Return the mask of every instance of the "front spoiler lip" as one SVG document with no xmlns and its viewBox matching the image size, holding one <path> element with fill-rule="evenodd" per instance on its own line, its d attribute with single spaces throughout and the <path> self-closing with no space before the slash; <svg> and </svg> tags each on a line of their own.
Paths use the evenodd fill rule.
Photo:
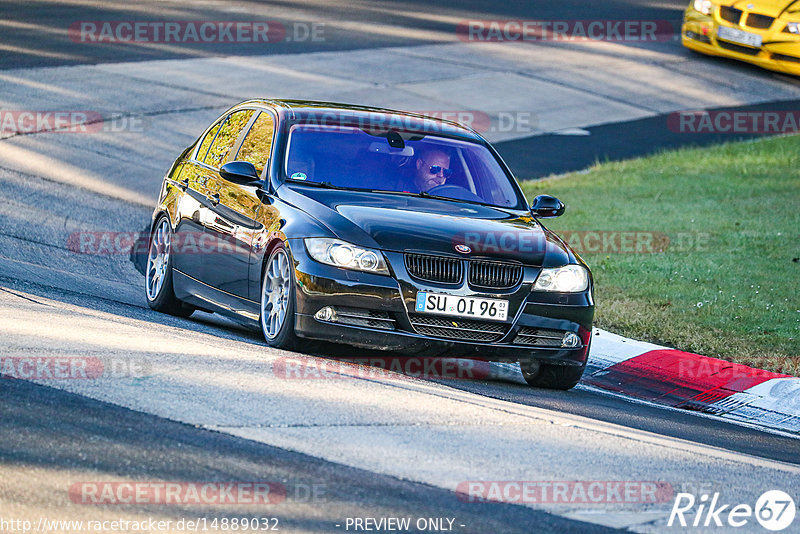
<svg viewBox="0 0 800 534">
<path fill-rule="evenodd" d="M 430 337 L 411 332 L 399 330 L 380 330 L 350 325 L 319 321 L 311 315 L 297 313 L 295 327 L 297 334 L 303 338 L 346 344 L 362 348 L 417 355 L 424 354 L 431 357 L 470 358 L 491 361 L 543 361 L 554 364 L 580 366 L 587 360 L 588 344 L 575 349 L 524 346 L 498 342 L 489 344 L 477 342 L 470 342 Z"/>
</svg>

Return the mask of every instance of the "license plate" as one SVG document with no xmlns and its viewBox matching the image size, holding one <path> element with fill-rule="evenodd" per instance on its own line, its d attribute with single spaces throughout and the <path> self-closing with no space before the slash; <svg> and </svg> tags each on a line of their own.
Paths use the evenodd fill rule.
<svg viewBox="0 0 800 534">
<path fill-rule="evenodd" d="M 508 300 L 479 298 L 424 292 L 417 292 L 415 312 L 484 319 L 502 321 L 506 320 L 508 313 Z"/>
<path fill-rule="evenodd" d="M 728 27 L 723 26 L 718 28 L 718 33 L 717 31 L 718 38 L 728 41 L 753 47 L 760 48 L 762 44 L 762 36 L 760 35 Z"/>
</svg>

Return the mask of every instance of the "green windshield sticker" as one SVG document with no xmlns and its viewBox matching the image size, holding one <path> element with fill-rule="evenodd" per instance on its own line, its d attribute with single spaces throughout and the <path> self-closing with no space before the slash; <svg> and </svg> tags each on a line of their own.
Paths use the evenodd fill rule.
<svg viewBox="0 0 800 534">
<path fill-rule="evenodd" d="M 306 180 L 308 176 L 304 173 L 300 172 L 296 172 L 291 175 L 290 178 L 296 180 Z"/>
</svg>

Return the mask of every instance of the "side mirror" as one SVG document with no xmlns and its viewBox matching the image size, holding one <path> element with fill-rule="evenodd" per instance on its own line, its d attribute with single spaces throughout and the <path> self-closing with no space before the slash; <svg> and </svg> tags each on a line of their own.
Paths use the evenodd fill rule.
<svg viewBox="0 0 800 534">
<path fill-rule="evenodd" d="M 563 214 L 565 210 L 565 204 L 558 199 L 549 195 L 540 195 L 536 197 L 531 205 L 530 209 L 533 215 L 540 218 L 550 218 L 557 217 Z"/>
<path fill-rule="evenodd" d="M 219 170 L 220 176 L 224 179 L 237 184 L 246 185 L 260 180 L 260 178 L 255 167 L 252 163 L 244 161 L 232 161 L 223 165 Z"/>
</svg>

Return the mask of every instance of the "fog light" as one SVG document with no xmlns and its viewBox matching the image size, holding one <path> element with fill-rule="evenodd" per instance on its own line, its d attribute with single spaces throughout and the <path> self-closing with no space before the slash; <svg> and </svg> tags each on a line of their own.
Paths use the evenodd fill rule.
<svg viewBox="0 0 800 534">
<path fill-rule="evenodd" d="M 563 337 L 562 342 L 562 347 L 567 348 L 575 348 L 580 346 L 581 342 L 580 337 L 576 334 L 571 332 L 567 332 Z"/>
<path fill-rule="evenodd" d="M 331 307 L 328 306 L 321 309 L 315 313 L 315 319 L 322 321 L 332 322 L 336 321 L 337 317 L 336 311 Z"/>
</svg>

